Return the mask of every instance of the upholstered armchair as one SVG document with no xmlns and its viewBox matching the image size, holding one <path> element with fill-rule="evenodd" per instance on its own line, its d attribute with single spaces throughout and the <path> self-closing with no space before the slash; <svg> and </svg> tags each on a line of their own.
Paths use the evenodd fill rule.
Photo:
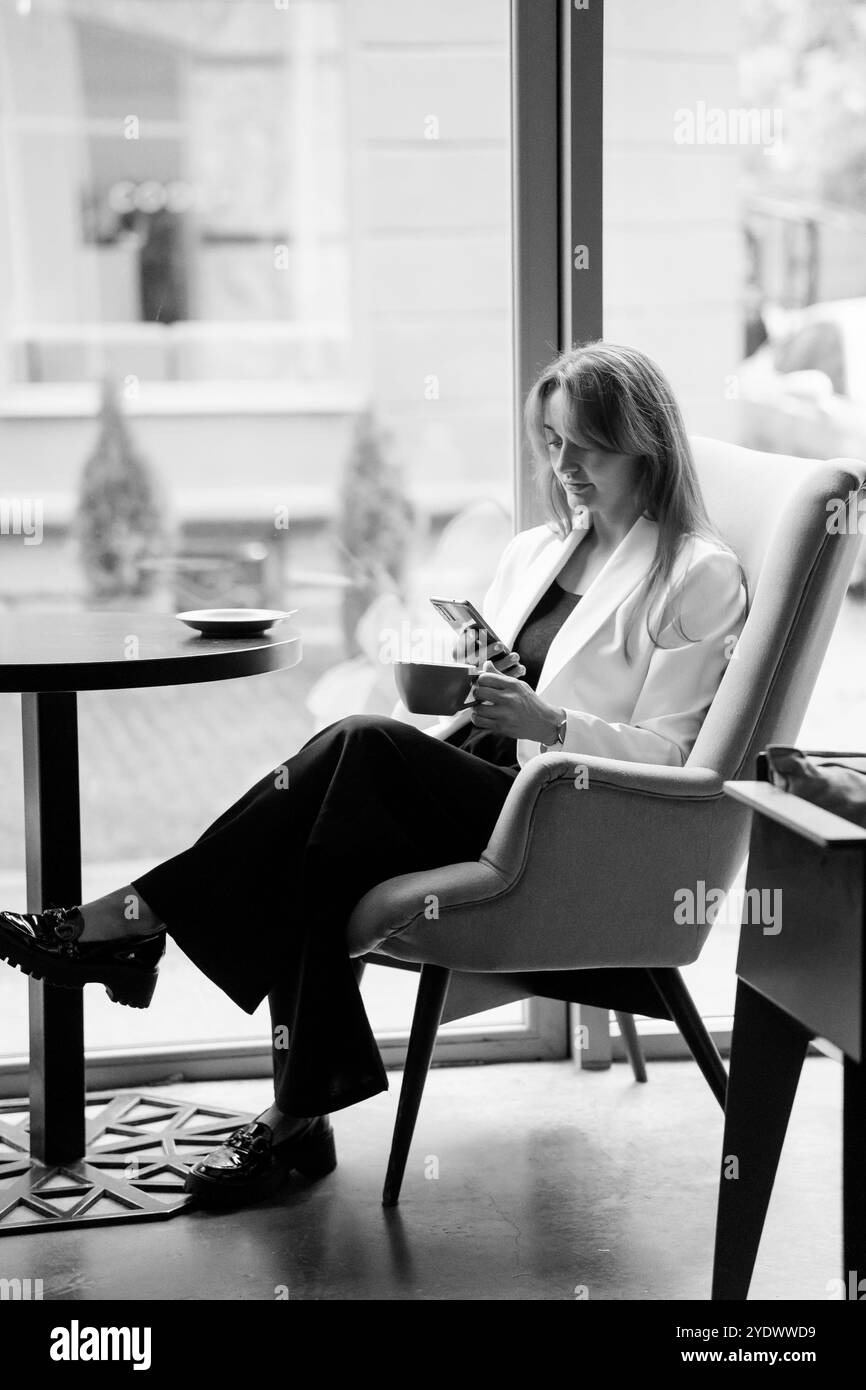
<svg viewBox="0 0 866 1390">
<path fill-rule="evenodd" d="M 860 537 L 833 533 L 830 503 L 862 488 L 866 467 L 855 460 L 818 461 L 761 453 L 701 437 L 691 443 L 711 520 L 741 559 L 749 584 L 751 611 L 687 763 L 679 768 L 550 753 L 533 759 L 516 778 L 482 859 L 393 878 L 365 894 L 347 925 L 352 957 L 421 968 L 420 984 L 384 1197 L 386 1205 L 397 1201 L 438 1024 L 530 994 L 674 1019 L 720 1102 L 724 1105 L 725 1071 L 678 971 L 697 959 L 711 927 L 705 921 L 684 925 L 675 922 L 675 892 L 701 882 L 727 893 L 747 853 L 748 810 L 722 793 L 725 780 L 751 775 L 758 751 L 769 743 L 795 742 L 855 561 Z M 438 897 L 438 920 L 428 920 L 423 908 L 431 893 Z M 576 786 L 576 770 L 588 768 L 588 785 Z"/>
</svg>

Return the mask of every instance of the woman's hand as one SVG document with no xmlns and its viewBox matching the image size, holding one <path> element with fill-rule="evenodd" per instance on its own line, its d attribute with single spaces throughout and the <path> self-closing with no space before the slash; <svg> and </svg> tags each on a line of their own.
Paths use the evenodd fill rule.
<svg viewBox="0 0 866 1390">
<path fill-rule="evenodd" d="M 502 643 L 495 643 L 488 646 L 473 623 L 467 623 L 458 631 L 453 650 L 454 660 L 460 663 L 470 664 L 480 668 L 486 664 L 502 673 L 518 678 L 525 674 L 525 667 L 521 664 L 518 652 L 509 652 Z"/>
<path fill-rule="evenodd" d="M 557 728 L 565 712 L 544 702 L 524 681 L 497 671 L 491 662 L 486 662 L 474 684 L 467 703 L 471 708 L 471 722 L 476 727 L 516 738 L 550 745 L 556 741 Z"/>
</svg>

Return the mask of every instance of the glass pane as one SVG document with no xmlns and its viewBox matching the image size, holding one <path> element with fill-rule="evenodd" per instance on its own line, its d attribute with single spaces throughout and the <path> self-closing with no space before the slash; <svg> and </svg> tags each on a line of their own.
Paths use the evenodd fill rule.
<svg viewBox="0 0 866 1390">
<path fill-rule="evenodd" d="M 689 432 L 735 441 L 763 450 L 811 457 L 866 456 L 866 192 L 862 176 L 862 123 L 851 114 L 863 109 L 863 63 L 866 51 L 861 4 L 853 3 L 698 5 L 672 0 L 660 25 L 656 9 L 635 0 L 620 0 L 605 13 L 604 289 L 606 337 L 647 350 L 666 371 L 683 406 Z M 863 748 L 862 713 L 866 696 L 866 558 L 863 551 L 800 735 L 803 747 Z M 738 926 L 722 916 L 697 964 L 684 973 L 704 1014 L 717 1017 L 732 1013 Z"/>
<path fill-rule="evenodd" d="M 0 608 L 184 609 L 215 606 L 297 607 L 305 660 L 294 671 L 207 686 L 91 694 L 80 700 L 85 895 L 102 893 L 185 846 L 250 785 L 322 727 L 349 712 L 391 712 L 395 697 L 389 662 L 405 641 L 451 640 L 426 601 L 430 593 L 461 593 L 480 601 L 511 530 L 512 454 L 508 0 L 435 7 L 412 0 L 235 0 L 231 5 L 204 0 L 60 0 L 50 7 L 3 5 L 0 170 L 7 195 L 0 225 L 0 422 L 5 492 L 38 510 L 40 536 L 5 537 L 0 556 Z M 88 1046 L 265 1036 L 267 1019 L 242 1015 L 171 946 L 160 988 L 147 1013 L 115 1009 L 97 989 L 87 1009 Z M 3 903 L 24 901 L 18 701 L 0 696 L 0 766 L 6 787 L 0 818 Z M 374 1026 L 409 1027 L 411 992 L 399 972 L 376 971 L 368 982 Z M 0 1054 L 25 1051 L 25 984 L 15 973 L 0 971 Z M 115 510 L 95 505 L 115 464 L 123 477 Z M 526 1010 L 518 1003 L 494 1016 L 522 1027 Z"/>
</svg>

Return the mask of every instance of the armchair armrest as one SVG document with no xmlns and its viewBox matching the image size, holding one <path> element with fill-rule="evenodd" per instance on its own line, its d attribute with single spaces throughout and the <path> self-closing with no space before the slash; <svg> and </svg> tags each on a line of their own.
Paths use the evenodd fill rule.
<svg viewBox="0 0 866 1390">
<path fill-rule="evenodd" d="M 490 841 L 481 859 L 494 864 L 503 872 L 508 861 L 512 862 L 530 836 L 534 808 L 540 796 L 548 788 L 559 784 L 572 787 L 576 796 L 604 792 L 622 792 L 663 799 L 668 802 L 680 801 L 695 802 L 721 798 L 723 789 L 723 779 L 709 769 L 637 763 L 600 757 L 582 757 L 567 753 L 550 753 L 531 760 L 522 770 L 509 793 Z M 599 809 L 597 799 L 592 808 L 583 807 L 594 822 Z M 581 807 L 573 806 L 572 815 L 578 824 L 583 819 Z"/>
<path fill-rule="evenodd" d="M 565 778 L 574 782 L 579 771 L 585 769 L 585 780 L 589 786 L 598 785 L 616 786 L 624 790 L 644 792 L 651 795 L 700 797 L 721 795 L 724 780 L 710 769 L 697 767 L 683 767 L 619 760 L 597 756 L 584 756 L 561 752 L 549 752 L 530 761 L 521 771 L 514 784 L 515 788 Z"/>
<path fill-rule="evenodd" d="M 562 752 L 550 752 L 532 760 L 522 769 L 506 802 L 506 807 L 514 800 L 531 798 L 547 785 L 562 780 L 570 782 L 579 790 L 582 781 L 584 789 L 605 787 L 667 798 L 699 798 L 716 797 L 722 795 L 723 779 L 709 768 L 683 767 L 617 760 L 598 756 L 583 756 Z"/>
<path fill-rule="evenodd" d="M 866 831 L 850 821 L 763 781 L 733 781 L 724 783 L 724 792 L 732 798 L 811 841 L 823 849 L 831 849 L 866 844 Z"/>
<path fill-rule="evenodd" d="M 481 859 L 399 876 L 371 890 L 354 909 L 347 934 L 352 956 L 383 947 L 389 955 L 476 971 L 519 971 L 569 969 L 598 966 L 687 964 L 696 958 L 708 926 L 675 920 L 675 890 L 703 878 L 726 889 L 725 855 L 731 840 L 718 823 L 726 808 L 722 779 L 709 769 L 673 767 L 552 753 L 532 759 L 515 780 Z"/>
</svg>

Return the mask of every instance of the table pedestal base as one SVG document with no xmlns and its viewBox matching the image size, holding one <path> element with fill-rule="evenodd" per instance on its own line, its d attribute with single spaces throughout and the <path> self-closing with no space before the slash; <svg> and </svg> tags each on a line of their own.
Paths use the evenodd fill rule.
<svg viewBox="0 0 866 1390">
<path fill-rule="evenodd" d="M 232 1131 L 252 1119 L 250 1114 L 139 1093 L 89 1095 L 86 1100 L 86 1149 L 83 1158 L 56 1166 L 43 1164 L 29 1155 L 29 1122 L 26 1102 L 0 1102 L 0 1236 L 52 1229 L 63 1229 L 169 1218 L 185 1208 L 192 1200 L 182 1189 L 187 1170 L 202 1155 L 219 1146 Z"/>
</svg>

